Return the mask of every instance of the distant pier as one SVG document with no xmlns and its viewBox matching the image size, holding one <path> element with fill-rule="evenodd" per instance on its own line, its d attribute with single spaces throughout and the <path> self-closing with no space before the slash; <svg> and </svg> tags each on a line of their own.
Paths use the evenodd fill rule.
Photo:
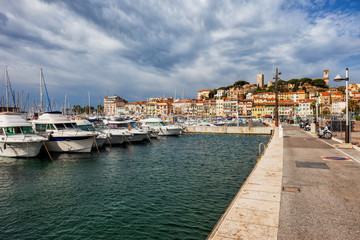
<svg viewBox="0 0 360 240">
<path fill-rule="evenodd" d="M 214 126 L 187 126 L 185 132 L 188 133 L 198 133 L 219 134 L 240 134 L 261 135 L 270 135 L 274 129 L 273 128 L 273 127 L 266 126 L 262 127 L 247 127 L 249 126 L 243 127 L 236 127 L 218 126 L 212 127 Z"/>
</svg>

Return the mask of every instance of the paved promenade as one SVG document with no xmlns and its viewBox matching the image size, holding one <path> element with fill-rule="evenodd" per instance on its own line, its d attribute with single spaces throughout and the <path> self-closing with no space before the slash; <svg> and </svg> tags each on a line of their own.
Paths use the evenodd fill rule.
<svg viewBox="0 0 360 240">
<path fill-rule="evenodd" d="M 207 239 L 356 239 L 360 239 L 360 151 L 353 149 L 337 149 L 338 141 L 319 139 L 319 138 L 294 126 L 284 125 L 283 138 L 279 137 L 278 128 L 264 155 L 257 165 Z"/>
<path fill-rule="evenodd" d="M 281 197 L 280 219 L 279 226 L 278 239 L 360 239 L 360 152 L 353 149 L 338 149 L 334 148 L 338 142 L 331 140 L 320 139 L 315 136 L 301 130 L 297 127 L 284 125 L 284 150 L 283 187 L 293 190 L 300 189 L 300 192 L 294 191 L 283 191 Z M 324 160 L 324 157 L 339 157 L 337 158 L 327 158 L 339 160 Z M 348 158 L 350 160 L 340 160 Z"/>
<path fill-rule="evenodd" d="M 278 128 L 275 133 L 266 151 L 230 205 L 207 239 L 276 239 L 278 230 L 281 190 L 283 157 L 283 139 L 279 137 Z"/>
</svg>

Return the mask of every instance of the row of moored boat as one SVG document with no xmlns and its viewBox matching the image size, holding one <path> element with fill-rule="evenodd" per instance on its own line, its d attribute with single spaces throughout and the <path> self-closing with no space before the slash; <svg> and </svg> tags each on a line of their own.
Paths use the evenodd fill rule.
<svg viewBox="0 0 360 240">
<path fill-rule="evenodd" d="M 27 121 L 21 114 L 9 112 L 0 113 L 0 130 L 1 134 L 0 145 L 0 156 L 13 157 L 34 157 L 38 155 L 42 147 L 51 152 L 90 152 L 92 148 L 99 148 L 105 145 L 117 145 L 125 143 L 145 141 L 151 138 L 159 136 L 180 135 L 182 132 L 182 127 L 174 125 L 167 125 L 160 119 L 153 118 L 140 120 L 140 126 L 134 120 L 116 120 L 88 119 L 73 120 L 64 115 L 60 112 L 48 112 L 41 114 L 36 120 Z"/>
</svg>

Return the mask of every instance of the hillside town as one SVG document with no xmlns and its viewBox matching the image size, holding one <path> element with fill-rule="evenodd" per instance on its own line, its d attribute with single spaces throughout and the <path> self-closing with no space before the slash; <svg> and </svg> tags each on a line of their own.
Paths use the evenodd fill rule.
<svg viewBox="0 0 360 240">
<path fill-rule="evenodd" d="M 152 98 L 147 101 L 129 103 L 125 100 L 116 95 L 104 97 L 104 114 L 107 116 L 126 115 L 151 116 L 161 117 L 170 116 L 179 116 L 189 118 L 212 118 L 219 117 L 226 118 L 230 117 L 247 118 L 274 118 L 275 100 L 275 84 L 273 80 L 264 85 L 264 74 L 257 74 L 257 84 L 250 84 L 245 81 L 238 81 L 234 85 L 211 90 L 212 89 L 198 90 L 196 99 Z M 329 87 L 329 70 L 323 70 L 323 78 L 311 79 L 307 78 L 297 79 L 292 79 L 288 81 L 278 80 L 278 108 L 280 117 L 309 117 L 316 115 L 316 109 L 319 109 L 319 114 L 330 114 L 338 116 L 344 113 L 346 103 L 345 86 L 336 87 Z M 359 112 L 360 90 L 360 84 L 349 84 L 349 106 L 350 112 Z"/>
</svg>

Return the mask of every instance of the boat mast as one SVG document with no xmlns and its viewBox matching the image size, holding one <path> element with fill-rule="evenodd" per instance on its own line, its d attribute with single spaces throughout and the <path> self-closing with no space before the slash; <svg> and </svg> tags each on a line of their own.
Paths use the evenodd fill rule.
<svg viewBox="0 0 360 240">
<path fill-rule="evenodd" d="M 6 65 L 5 70 L 6 85 L 6 101 L 7 113 L 9 110 L 9 106 L 8 91 L 8 78 L 7 67 Z"/>
<path fill-rule="evenodd" d="M 63 113 L 66 114 L 66 109 L 67 105 L 66 107 L 67 99 L 67 94 L 65 94 L 64 105 L 63 109 Z"/>
<path fill-rule="evenodd" d="M 43 98 L 42 83 L 43 79 L 42 78 L 43 74 L 42 73 L 42 68 L 40 68 L 40 105 L 39 107 L 41 112 L 43 108 Z"/>
<path fill-rule="evenodd" d="M 88 113 L 90 117 L 90 91 L 88 92 L 89 106 Z"/>
</svg>

